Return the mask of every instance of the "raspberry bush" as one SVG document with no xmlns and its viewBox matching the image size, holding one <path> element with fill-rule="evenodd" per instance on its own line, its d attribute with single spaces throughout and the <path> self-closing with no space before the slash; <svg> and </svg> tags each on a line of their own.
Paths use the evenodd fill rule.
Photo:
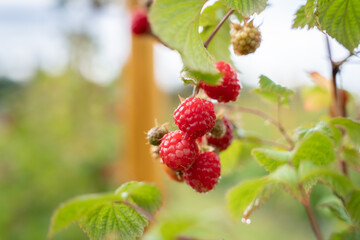
<svg viewBox="0 0 360 240">
<path fill-rule="evenodd" d="M 294 28 L 316 28 L 324 33 L 326 37 L 333 37 L 349 52 L 348 56 L 338 62 L 333 60 L 328 40 L 329 60 L 332 67 L 331 87 L 327 88 L 332 99 L 332 104 L 328 106 L 330 115 L 319 122 L 312 122 L 294 129 L 285 129 L 281 119 L 281 108 L 292 106 L 293 91 L 276 83 L 264 75 L 259 77 L 259 87 L 253 91 L 258 97 L 268 101 L 276 106 L 278 113 L 275 117 L 260 110 L 241 105 L 237 102 L 241 88 L 237 73 L 230 59 L 230 44 L 237 55 L 256 54 L 255 50 L 261 46 L 261 27 L 254 26 L 253 21 L 267 6 L 267 0 L 221 0 L 204 8 L 205 0 L 155 0 L 150 8 L 149 17 L 152 33 L 163 45 L 180 52 L 184 67 L 180 75 L 184 83 L 193 85 L 193 94 L 180 102 L 173 116 L 174 122 L 168 125 L 180 129 L 170 132 L 166 129 L 157 127 L 151 130 L 148 135 L 154 157 L 170 179 L 180 183 L 184 182 L 195 190 L 193 194 L 216 191 L 222 175 L 221 168 L 225 160 L 222 156 L 233 157 L 242 156 L 235 154 L 239 143 L 249 141 L 257 144 L 251 150 L 252 159 L 266 170 L 267 174 L 242 181 L 229 189 L 224 197 L 230 216 L 249 224 L 251 215 L 262 206 L 276 190 L 282 189 L 302 205 L 306 212 L 310 225 L 317 240 L 324 240 L 323 233 L 325 228 L 318 223 L 312 200 L 314 193 L 326 200 L 320 206 L 329 210 L 337 221 L 343 221 L 343 229 L 331 235 L 330 240 L 349 239 L 360 239 L 360 192 L 357 181 L 360 163 L 360 124 L 356 119 L 348 117 L 348 110 L 349 93 L 339 88 L 337 82 L 341 67 L 351 58 L 357 57 L 360 40 L 360 21 L 359 23 L 360 2 L 356 0 L 309 0 L 296 12 L 293 24 Z M 113 194 L 78 198 L 61 207 L 55 212 L 50 229 L 50 236 L 73 221 L 77 221 L 82 229 L 93 239 L 104 239 L 110 233 L 122 239 L 135 239 L 142 235 L 144 227 L 152 220 L 154 212 L 160 205 L 160 197 L 158 191 L 154 186 L 137 183 L 130 183 L 121 187 Z M 280 139 L 263 139 L 260 131 L 256 137 L 245 131 L 236 117 L 238 113 L 256 115 L 276 127 L 281 135 Z M 146 14 L 135 13 L 132 22 L 132 29 L 134 34 L 149 32 Z M 327 192 L 317 191 L 316 185 L 323 185 L 329 188 Z M 123 216 L 115 221 L 113 216 L 117 216 L 122 210 Z M 109 210 L 109 203 L 118 205 Z M 127 223 L 126 232 L 120 227 Z M 192 239 L 180 236 L 175 239 Z M 70 214 L 75 208 L 78 214 Z M 103 215 L 113 211 L 112 215 Z"/>
</svg>

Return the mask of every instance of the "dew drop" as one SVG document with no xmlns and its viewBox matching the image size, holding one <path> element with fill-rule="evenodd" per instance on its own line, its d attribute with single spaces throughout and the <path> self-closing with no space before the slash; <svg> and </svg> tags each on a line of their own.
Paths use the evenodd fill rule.
<svg viewBox="0 0 360 240">
<path fill-rule="evenodd" d="M 128 192 L 123 192 L 122 194 L 121 192 L 121 197 L 125 199 L 128 197 Z"/>
<path fill-rule="evenodd" d="M 246 218 L 242 218 L 241 221 L 242 223 L 249 224 L 251 223 L 251 219 Z"/>
</svg>

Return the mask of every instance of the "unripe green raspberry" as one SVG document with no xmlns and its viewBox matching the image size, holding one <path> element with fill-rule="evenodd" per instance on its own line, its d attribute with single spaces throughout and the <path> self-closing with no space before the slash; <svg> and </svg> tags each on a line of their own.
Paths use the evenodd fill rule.
<svg viewBox="0 0 360 240">
<path fill-rule="evenodd" d="M 150 144 L 156 146 L 160 145 L 161 141 L 163 136 L 169 132 L 166 127 L 162 126 L 158 127 L 155 127 L 149 130 L 147 134 L 147 138 Z"/>
<path fill-rule="evenodd" d="M 251 22 L 247 22 L 242 25 L 236 24 L 232 24 L 231 41 L 232 42 L 235 54 L 240 55 L 247 55 L 256 51 L 256 49 L 260 46 L 261 40 L 261 34 L 258 28 L 258 27 L 253 26 L 253 21 L 249 21 Z"/>
<path fill-rule="evenodd" d="M 215 122 L 215 124 L 212 130 L 210 131 L 211 135 L 212 136 L 216 138 L 220 138 L 223 137 L 226 131 L 226 127 L 224 123 L 221 119 L 216 119 Z"/>
</svg>

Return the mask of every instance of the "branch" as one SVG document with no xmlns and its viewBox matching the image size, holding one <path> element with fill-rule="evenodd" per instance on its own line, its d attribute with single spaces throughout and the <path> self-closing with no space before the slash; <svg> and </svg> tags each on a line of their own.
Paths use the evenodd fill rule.
<svg viewBox="0 0 360 240">
<path fill-rule="evenodd" d="M 317 239 L 318 240 L 323 240 L 323 238 L 320 229 L 313 212 L 311 207 L 310 203 L 306 204 L 303 204 L 306 210 L 311 226 L 314 233 Z"/>
<path fill-rule="evenodd" d="M 240 106 L 236 106 L 225 104 L 218 104 L 218 106 L 221 106 L 226 108 L 235 109 L 242 112 L 245 112 L 257 115 L 269 121 L 275 126 L 277 127 L 286 140 L 290 145 L 290 150 L 292 150 L 293 149 L 295 145 L 293 141 L 288 134 L 282 124 L 273 118 L 269 115 L 259 110 L 255 109 L 248 108 Z"/>
<path fill-rule="evenodd" d="M 343 91 L 341 95 L 340 97 L 338 93 L 337 78 L 336 80 L 337 75 L 340 71 L 340 66 L 344 63 L 352 56 L 353 56 L 353 53 L 351 53 L 343 60 L 339 62 L 335 62 L 333 61 L 331 49 L 328 35 L 326 35 L 326 40 L 328 55 L 329 60 L 331 64 L 332 70 L 332 77 L 333 95 L 335 110 L 335 115 L 337 116 L 346 117 L 346 102 L 344 102 Z M 341 166 L 342 171 L 345 176 L 349 176 L 348 175 L 347 163 L 343 160 L 339 159 Z"/>
<path fill-rule="evenodd" d="M 204 47 L 207 48 L 213 38 L 221 27 L 229 17 L 234 11 L 233 9 L 230 9 L 227 13 L 219 23 L 214 30 L 207 40 L 204 43 Z"/>
</svg>

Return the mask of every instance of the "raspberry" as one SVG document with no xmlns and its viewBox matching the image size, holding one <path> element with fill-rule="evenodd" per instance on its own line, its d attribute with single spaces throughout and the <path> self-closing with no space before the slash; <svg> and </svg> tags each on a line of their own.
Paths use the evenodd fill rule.
<svg viewBox="0 0 360 240">
<path fill-rule="evenodd" d="M 147 134 L 147 138 L 150 144 L 156 146 L 160 145 L 161 141 L 163 136 L 168 133 L 168 131 L 165 126 L 161 126 L 159 127 L 155 127 L 149 130 Z"/>
<path fill-rule="evenodd" d="M 138 35 L 144 34 L 150 30 L 150 24 L 148 20 L 147 13 L 145 10 L 141 9 L 136 9 L 138 10 L 133 11 L 131 21 L 131 29 L 133 34 Z"/>
<path fill-rule="evenodd" d="M 243 25 L 236 24 L 232 24 L 231 41 L 232 42 L 235 54 L 240 55 L 247 55 L 256 51 L 256 49 L 260 46 L 261 40 L 261 34 L 257 27 L 253 27 L 253 21 L 249 21 L 251 22 L 246 23 Z"/>
<path fill-rule="evenodd" d="M 161 164 L 162 168 L 165 172 L 170 178 L 171 179 L 178 182 L 182 182 L 184 181 L 183 176 L 183 172 L 179 171 L 175 171 L 170 168 L 164 164 Z"/>
<path fill-rule="evenodd" d="M 164 136 L 161 143 L 159 147 L 160 152 L 160 156 L 165 164 L 170 168 L 175 171 L 181 171 L 186 170 L 191 167 L 195 160 L 197 156 L 198 152 L 198 147 L 194 139 L 189 138 L 184 132 L 178 130 L 169 133 Z"/>
<path fill-rule="evenodd" d="M 241 87 L 238 80 L 236 71 L 227 63 L 222 61 L 220 61 L 216 63 L 217 70 L 218 69 L 223 75 L 223 76 L 222 80 L 219 85 L 209 85 L 203 82 L 200 83 L 200 86 L 210 98 L 218 100 L 219 102 L 223 102 L 236 101 L 236 99 L 239 94 Z"/>
<path fill-rule="evenodd" d="M 186 183 L 189 185 L 199 193 L 211 191 L 217 183 L 219 178 L 221 174 L 221 166 L 219 157 L 215 153 L 211 152 L 204 152 L 199 154 L 194 164 L 189 170 L 185 171 L 183 176 Z"/>
<path fill-rule="evenodd" d="M 218 138 L 211 136 L 208 135 L 206 136 L 208 144 L 213 146 L 217 148 L 221 151 L 225 150 L 226 149 L 230 146 L 233 139 L 233 126 L 231 122 L 225 117 L 223 117 L 222 120 L 224 124 L 226 127 L 226 131 L 223 137 Z"/>
<path fill-rule="evenodd" d="M 190 97 L 184 100 L 177 108 L 174 113 L 174 119 L 175 123 L 178 127 L 192 138 L 195 139 L 202 136 L 208 132 L 214 127 L 216 118 L 214 109 L 214 105 L 209 101 L 203 99 Z"/>
</svg>

